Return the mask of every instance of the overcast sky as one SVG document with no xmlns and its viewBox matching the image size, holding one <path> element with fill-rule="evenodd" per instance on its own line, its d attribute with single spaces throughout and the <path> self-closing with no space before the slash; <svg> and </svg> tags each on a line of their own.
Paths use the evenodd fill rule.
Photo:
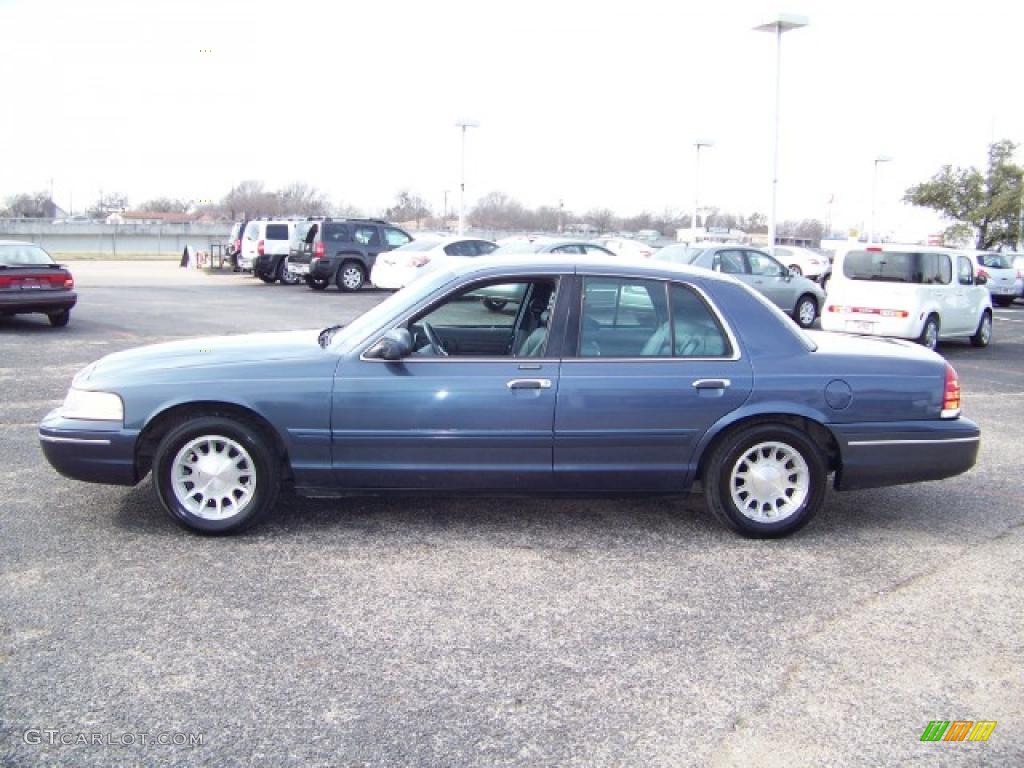
<svg viewBox="0 0 1024 768">
<path fill-rule="evenodd" d="M 825 217 L 831 195 L 835 222 L 854 227 L 869 218 L 873 161 L 881 153 L 895 158 L 879 170 L 879 202 L 884 227 L 908 235 L 935 227 L 935 221 L 898 203 L 904 188 L 931 175 L 943 164 L 982 164 L 992 138 L 1024 142 L 1020 44 L 1024 5 L 1013 1 L 801 0 L 782 5 L 754 0 L 617 2 L 452 0 L 351 2 L 171 0 L 94 1 L 0 0 L 0 78 L 4 115 L 0 122 L 0 196 L 52 187 L 58 204 L 80 210 L 104 191 L 122 191 L 134 202 L 158 196 L 217 200 L 241 179 L 262 179 L 270 188 L 300 180 L 371 213 L 390 203 L 399 188 L 411 188 L 440 210 L 445 188 L 456 206 L 459 171 L 459 117 L 480 120 L 467 140 L 467 200 L 498 189 L 531 206 L 559 203 L 578 213 L 602 205 L 624 214 L 692 209 L 695 138 L 712 138 L 716 146 L 701 153 L 701 203 L 744 214 L 769 209 L 774 86 L 774 37 L 751 28 L 779 11 L 807 15 L 810 25 L 783 36 L 779 218 Z"/>
</svg>

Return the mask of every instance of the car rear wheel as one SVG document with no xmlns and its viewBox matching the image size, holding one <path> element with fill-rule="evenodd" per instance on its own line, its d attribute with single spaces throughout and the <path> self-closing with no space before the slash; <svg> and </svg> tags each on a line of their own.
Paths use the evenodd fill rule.
<svg viewBox="0 0 1024 768">
<path fill-rule="evenodd" d="M 200 416 L 184 422 L 169 431 L 159 443 L 154 460 L 154 482 L 159 500 L 167 513 L 179 524 L 195 532 L 206 534 L 226 534 L 238 532 L 252 525 L 275 504 L 280 484 L 280 460 L 270 441 L 261 431 L 242 421 L 223 417 Z"/>
<path fill-rule="evenodd" d="M 275 275 L 272 275 L 261 273 L 257 275 L 264 283 L 273 284 L 277 279 Z"/>
<path fill-rule="evenodd" d="M 764 423 L 743 428 L 728 434 L 715 446 L 708 460 L 703 477 L 706 505 L 719 521 L 742 535 L 753 538 L 774 538 L 788 535 L 803 527 L 820 510 L 824 500 L 827 469 L 821 452 L 811 439 L 802 432 L 787 425 Z"/>
<path fill-rule="evenodd" d="M 1014 297 L 998 296 L 1000 297 L 992 297 L 993 302 L 1000 307 L 1007 307 L 1011 306 L 1014 300 Z"/>
<path fill-rule="evenodd" d="M 973 346 L 978 347 L 987 347 L 991 341 L 992 333 L 992 315 L 987 309 L 983 314 L 975 333 L 971 336 L 970 341 Z"/>
<path fill-rule="evenodd" d="M 930 315 L 926 320 L 923 330 L 917 340 L 920 344 L 931 350 L 935 350 L 938 344 L 940 325 L 939 318 L 935 315 Z"/>
<path fill-rule="evenodd" d="M 339 289 L 346 292 L 351 292 L 358 291 L 364 284 L 366 277 L 362 265 L 355 261 L 344 261 L 338 272 L 336 280 Z"/>
<path fill-rule="evenodd" d="M 816 299 L 811 294 L 805 294 L 799 298 L 793 312 L 794 319 L 801 328 L 808 328 L 812 326 L 818 314 L 818 307 Z"/>
<path fill-rule="evenodd" d="M 508 301 L 490 298 L 483 299 L 484 306 L 491 311 L 497 312 L 502 310 L 506 306 Z"/>
<path fill-rule="evenodd" d="M 301 278 L 288 270 L 288 258 L 284 257 L 280 263 L 277 272 L 277 278 L 282 284 L 289 285 L 297 285 Z"/>
<path fill-rule="evenodd" d="M 65 327 L 68 325 L 70 318 L 70 309 L 65 309 L 58 312 L 48 314 L 48 318 L 49 322 L 52 327 Z"/>
</svg>

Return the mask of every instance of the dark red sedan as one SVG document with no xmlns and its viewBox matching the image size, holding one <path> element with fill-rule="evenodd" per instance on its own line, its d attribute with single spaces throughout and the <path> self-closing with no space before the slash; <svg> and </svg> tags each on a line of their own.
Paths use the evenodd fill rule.
<svg viewBox="0 0 1024 768">
<path fill-rule="evenodd" d="M 77 302 L 73 277 L 65 267 L 55 263 L 45 250 L 34 243 L 10 240 L 0 240 L 0 316 L 31 313 L 47 314 L 51 326 L 62 327 L 68 324 L 71 310 Z"/>
</svg>

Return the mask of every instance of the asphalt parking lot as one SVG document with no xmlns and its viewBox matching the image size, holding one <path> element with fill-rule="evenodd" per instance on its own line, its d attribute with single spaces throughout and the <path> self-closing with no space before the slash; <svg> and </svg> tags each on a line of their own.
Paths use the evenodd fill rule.
<svg viewBox="0 0 1024 768">
<path fill-rule="evenodd" d="M 828 496 L 826 510 L 803 532 L 780 542 L 746 541 L 724 530 L 705 513 L 699 496 L 662 499 L 282 499 L 278 514 L 249 535 L 209 540 L 183 532 L 158 509 L 149 480 L 132 489 L 79 484 L 53 473 L 39 452 L 35 424 L 61 400 L 75 371 L 100 355 L 149 342 L 196 335 L 326 326 L 351 319 L 386 295 L 372 290 L 351 295 L 264 284 L 242 275 L 189 273 L 169 264 L 92 263 L 73 264 L 81 300 L 67 329 L 51 329 L 42 316 L 0 320 L 0 766 L 214 765 L 219 766 L 573 766 L 1024 765 L 1024 603 L 1018 581 L 1024 570 L 1024 507 L 1020 502 L 1024 405 L 1024 303 L 996 312 L 993 345 L 981 351 L 959 342 L 939 347 L 961 373 L 966 413 L 983 427 L 980 461 L 972 473 L 942 482 Z M 998 721 L 987 743 L 921 743 L 921 733 L 933 719 Z M 202 744 L 155 744 L 161 734 L 173 743 L 201 733 Z"/>
</svg>

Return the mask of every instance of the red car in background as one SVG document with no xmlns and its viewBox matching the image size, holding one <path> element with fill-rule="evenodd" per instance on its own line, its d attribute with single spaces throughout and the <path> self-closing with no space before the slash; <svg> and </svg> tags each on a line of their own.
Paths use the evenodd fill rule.
<svg viewBox="0 0 1024 768">
<path fill-rule="evenodd" d="M 77 302 L 72 275 L 66 268 L 56 263 L 44 249 L 34 243 L 10 240 L 0 240 L 0 316 L 8 316 L 16 314 L 39 313 L 46 314 L 52 327 L 63 327 L 68 324 L 71 310 Z"/>
</svg>

